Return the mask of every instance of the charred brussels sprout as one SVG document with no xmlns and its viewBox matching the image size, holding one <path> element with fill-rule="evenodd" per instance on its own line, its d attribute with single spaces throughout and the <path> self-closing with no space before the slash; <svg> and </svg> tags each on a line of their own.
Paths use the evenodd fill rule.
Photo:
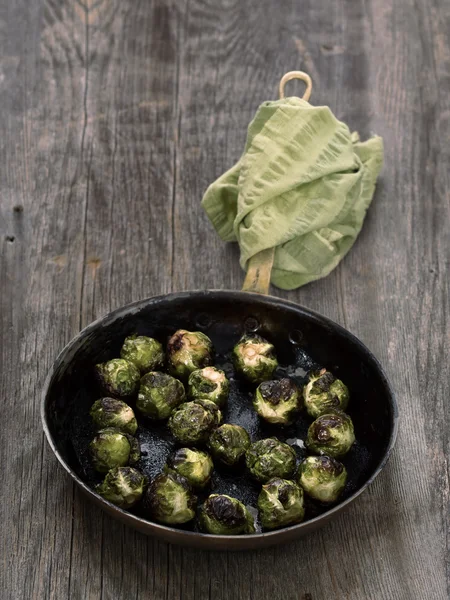
<svg viewBox="0 0 450 600">
<path fill-rule="evenodd" d="M 296 455 L 294 450 L 288 445 L 279 441 L 277 438 L 273 437 L 254 442 L 246 452 L 246 465 L 252 477 L 259 481 L 264 483 L 275 477 L 288 478 L 292 476 L 295 470 L 296 464 Z"/>
<path fill-rule="evenodd" d="M 198 400 L 182 404 L 171 416 L 168 423 L 169 428 L 174 436 L 179 442 L 189 445 L 205 442 L 213 430 L 219 426 L 222 419 L 221 412 L 214 403 L 207 400 Z"/>
<path fill-rule="evenodd" d="M 258 507 L 261 523 L 264 529 L 269 530 L 287 526 L 299 523 L 303 520 L 305 511 L 304 509 L 303 490 L 294 482 L 289 480 L 278 478 L 273 478 L 263 486 L 258 499 Z"/>
<path fill-rule="evenodd" d="M 302 403 L 300 391 L 295 383 L 291 380 L 287 378 L 274 381 L 266 381 L 260 384 L 256 391 L 253 402 L 254 407 L 259 416 L 268 422 L 274 424 L 287 425 L 293 422 L 295 415 L 300 409 Z"/>
<path fill-rule="evenodd" d="M 193 488 L 202 489 L 206 487 L 210 481 L 214 466 L 211 457 L 205 452 L 197 449 L 181 448 L 169 455 L 165 469 L 165 473 L 175 473 L 186 478 L 188 482 Z"/>
<path fill-rule="evenodd" d="M 300 464 L 298 475 L 298 481 L 308 495 L 314 499 L 324 503 L 331 503 L 337 501 L 346 484 L 347 478 L 347 472 L 343 464 L 331 457 L 325 456 L 309 456 Z"/>
<path fill-rule="evenodd" d="M 203 399 L 199 399 L 194 401 L 195 403 L 200 405 L 206 411 L 210 414 L 213 422 L 213 429 L 219 426 L 222 422 L 222 413 L 219 409 L 216 404 L 211 401 Z"/>
<path fill-rule="evenodd" d="M 90 415 L 97 430 L 98 429 L 112 427 L 129 434 L 134 435 L 137 429 L 137 422 L 133 410 L 124 402 L 118 399 L 110 398 L 102 398 L 94 402 L 90 410 Z"/>
<path fill-rule="evenodd" d="M 275 353 L 274 346 L 259 335 L 244 335 L 233 350 L 233 361 L 236 371 L 247 379 L 250 383 L 258 383 L 270 379 L 278 364 Z"/>
<path fill-rule="evenodd" d="M 251 442 L 248 432 L 242 426 L 231 424 L 223 424 L 211 433 L 208 442 L 208 446 L 214 458 L 228 466 L 232 466 L 238 463 L 249 447 Z"/>
<path fill-rule="evenodd" d="M 139 385 L 140 375 L 139 371 L 133 363 L 124 359 L 112 359 L 112 360 L 102 363 L 96 365 L 97 376 L 104 390 L 114 397 L 127 399 L 136 393 Z"/>
<path fill-rule="evenodd" d="M 113 468 L 136 464 L 140 458 L 140 448 L 137 440 L 130 435 L 113 428 L 106 428 L 99 431 L 91 442 L 89 447 L 94 468 L 99 472 L 106 472 Z"/>
<path fill-rule="evenodd" d="M 140 387 L 136 404 L 136 408 L 145 416 L 154 420 L 162 420 L 166 419 L 172 414 L 173 410 L 181 404 L 185 399 L 185 391 L 182 383 L 168 374 L 157 372 L 150 372 L 143 376 L 141 380 Z"/>
<path fill-rule="evenodd" d="M 190 374 L 194 371 L 212 364 L 213 346 L 211 341 L 206 335 L 201 332 L 191 332 L 180 329 L 168 340 L 167 351 L 169 370 L 175 377 L 178 377 L 184 381 L 188 380 Z"/>
<path fill-rule="evenodd" d="M 152 518 L 160 523 L 169 524 L 180 524 L 188 522 L 194 518 L 197 500 L 185 478 L 176 474 L 159 474 L 152 482 L 147 490 L 145 504 Z"/>
<path fill-rule="evenodd" d="M 155 371 L 162 368 L 164 364 L 165 356 L 162 345 L 156 340 L 152 338 L 144 336 L 133 335 L 126 338 L 121 350 L 121 358 L 126 359 L 134 364 L 139 370 L 142 375 L 150 371 Z"/>
<path fill-rule="evenodd" d="M 110 470 L 107 474 L 103 482 L 96 487 L 97 493 L 110 502 L 122 508 L 128 509 L 135 505 L 141 498 L 148 483 L 147 477 L 132 467 L 118 467 Z"/>
<path fill-rule="evenodd" d="M 354 429 L 351 418 L 346 414 L 342 412 L 339 412 L 322 415 L 315 420 L 309 427 L 306 441 L 306 445 L 312 452 L 333 457 L 339 457 L 344 455 L 349 451 L 355 440 Z"/>
<path fill-rule="evenodd" d="M 349 394 L 348 389 L 342 381 L 338 379 L 331 373 L 325 369 L 313 372 L 308 375 L 308 381 L 303 390 L 303 396 L 307 412 L 311 417 L 316 418 L 323 414 L 329 413 L 336 410 L 345 411 L 347 407 L 349 399 Z"/>
<path fill-rule="evenodd" d="M 226 495 L 211 494 L 203 505 L 200 513 L 199 522 L 202 530 L 208 533 L 218 535 L 234 535 L 255 533 L 254 520 L 251 514 L 243 504 L 238 500 Z"/>
<path fill-rule="evenodd" d="M 228 397 L 229 391 L 229 382 L 224 372 L 214 367 L 207 367 L 195 371 L 189 376 L 188 385 L 188 394 L 191 399 L 204 399 L 212 401 L 220 407 L 224 405 Z"/>
</svg>

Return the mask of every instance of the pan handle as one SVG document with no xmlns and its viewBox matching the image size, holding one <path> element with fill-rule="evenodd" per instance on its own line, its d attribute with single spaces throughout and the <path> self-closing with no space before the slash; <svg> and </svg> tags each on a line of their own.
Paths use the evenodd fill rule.
<svg viewBox="0 0 450 600">
<path fill-rule="evenodd" d="M 269 292 L 271 273 L 273 265 L 275 252 L 275 248 L 273 247 L 259 252 L 250 259 L 242 290 L 267 295 Z M 308 101 L 310 97 L 312 89 L 312 82 L 310 76 L 302 71 L 292 71 L 285 74 L 282 78 L 279 85 L 279 95 L 280 99 L 284 98 L 284 88 L 286 83 L 294 79 L 298 79 L 302 81 L 306 84 L 306 89 L 303 96 L 304 100 Z"/>
<path fill-rule="evenodd" d="M 259 252 L 250 259 L 242 290 L 245 291 L 259 293 L 265 295 L 269 294 L 270 279 L 274 260 L 275 248 L 273 247 Z"/>
</svg>

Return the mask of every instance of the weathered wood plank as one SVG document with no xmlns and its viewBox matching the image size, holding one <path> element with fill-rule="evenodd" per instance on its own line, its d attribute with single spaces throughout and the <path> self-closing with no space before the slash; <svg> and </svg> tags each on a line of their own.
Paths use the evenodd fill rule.
<svg viewBox="0 0 450 600">
<path fill-rule="evenodd" d="M 449 269 L 450 49 L 450 7 L 444 0 L 337 2 L 312 1 L 275 3 L 265 0 L 202 2 L 107 0 L 44 0 L 0 2 L 0 121 L 1 135 L 0 188 L 0 335 L 2 419 L 0 449 L 4 470 L 0 511 L 0 587 L 5 598 L 104 599 L 259 599 L 316 600 L 335 598 L 378 600 L 445 599 L 449 596 L 449 423 L 447 405 L 449 371 L 448 274 Z M 320 533 L 283 548 L 242 554 L 208 553 L 168 546 L 122 527 L 91 505 L 75 490 L 45 444 L 39 421 L 40 387 L 56 352 L 84 325 L 117 306 L 146 296 L 186 288 L 238 288 L 243 281 L 236 248 L 218 241 L 199 204 L 205 186 L 238 159 L 245 141 L 245 128 L 260 102 L 275 97 L 280 74 L 295 67 L 309 71 L 314 81 L 312 103 L 329 104 L 336 114 L 365 137 L 375 130 L 386 139 L 386 162 L 383 178 L 360 239 L 343 263 L 327 278 L 293 293 L 275 292 L 325 313 L 355 332 L 384 362 L 398 393 L 402 419 L 397 452 L 380 478 L 350 510 Z"/>
</svg>

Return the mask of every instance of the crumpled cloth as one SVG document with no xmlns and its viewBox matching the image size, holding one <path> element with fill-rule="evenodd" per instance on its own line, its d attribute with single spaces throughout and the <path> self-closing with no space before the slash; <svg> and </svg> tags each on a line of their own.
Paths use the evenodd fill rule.
<svg viewBox="0 0 450 600">
<path fill-rule="evenodd" d="M 238 242 L 240 249 L 240 264 L 245 271 L 250 258 L 262 250 L 272 247 L 276 247 L 271 283 L 282 289 L 291 290 L 325 276 L 331 272 L 350 249 L 362 227 L 365 215 L 373 197 L 376 181 L 383 163 L 383 140 L 377 135 L 361 143 L 357 132 L 351 133 L 346 124 L 338 120 L 327 106 L 313 106 L 301 98 L 290 97 L 262 103 L 249 127 L 245 149 L 238 163 L 211 184 L 203 197 L 202 205 L 220 237 L 225 241 Z"/>
</svg>

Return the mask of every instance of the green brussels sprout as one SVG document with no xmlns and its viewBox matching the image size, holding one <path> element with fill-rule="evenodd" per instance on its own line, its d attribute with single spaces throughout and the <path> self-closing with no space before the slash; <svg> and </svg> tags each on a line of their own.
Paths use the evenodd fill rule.
<svg viewBox="0 0 450 600">
<path fill-rule="evenodd" d="M 275 477 L 288 478 L 293 475 L 296 467 L 296 453 L 290 446 L 280 441 L 275 437 L 271 437 L 254 442 L 246 452 L 246 465 L 253 478 L 260 482 L 264 483 Z"/>
<path fill-rule="evenodd" d="M 274 478 L 263 485 L 257 503 L 261 522 L 263 529 L 269 530 L 296 524 L 302 521 L 305 513 L 304 506 L 303 492 L 302 488 L 292 481 L 279 478 Z"/>
<path fill-rule="evenodd" d="M 191 399 L 204 399 L 212 401 L 220 407 L 224 405 L 228 397 L 229 391 L 229 382 L 224 372 L 214 367 L 209 366 L 202 369 L 197 370 L 191 373 L 188 382 L 188 394 Z"/>
<path fill-rule="evenodd" d="M 96 492 L 110 502 L 122 508 L 128 509 L 135 505 L 141 498 L 148 483 L 148 478 L 135 468 L 129 467 L 117 467 L 109 470 L 103 482 L 96 487 Z"/>
<path fill-rule="evenodd" d="M 162 345 L 156 340 L 152 338 L 144 336 L 139 336 L 135 334 L 127 337 L 125 340 L 121 350 L 121 358 L 126 359 L 134 364 L 139 370 L 142 375 L 150 371 L 157 371 L 163 367 L 165 359 L 164 351 Z"/>
<path fill-rule="evenodd" d="M 180 329 L 169 339 L 167 347 L 167 353 L 169 369 L 172 375 L 179 378 L 184 381 L 188 380 L 190 374 L 194 371 L 212 364 L 213 346 L 211 341 L 206 335 L 201 332 L 191 332 Z"/>
<path fill-rule="evenodd" d="M 175 410 L 169 420 L 168 425 L 171 432 L 176 439 L 183 444 L 189 445 L 206 442 L 211 432 L 219 426 L 222 420 L 222 415 L 216 404 L 207 400 L 198 400 L 182 404 L 179 408 Z"/>
<path fill-rule="evenodd" d="M 247 431 L 242 426 L 231 424 L 223 424 L 212 432 L 208 441 L 208 446 L 214 458 L 228 466 L 235 466 L 245 454 L 251 443 L 250 437 Z"/>
<path fill-rule="evenodd" d="M 314 371 L 308 375 L 308 382 L 303 389 L 303 396 L 307 412 L 311 417 L 316 418 L 323 414 L 333 412 L 334 410 L 345 411 L 347 407 L 349 399 L 349 393 L 348 389 L 342 381 L 338 379 L 331 373 L 324 368 L 319 371 Z"/>
<path fill-rule="evenodd" d="M 197 500 L 185 478 L 176 474 L 171 473 L 157 475 L 148 488 L 146 495 L 146 505 L 152 518 L 160 523 L 169 524 L 180 524 L 185 523 L 193 519 L 195 515 Z"/>
<path fill-rule="evenodd" d="M 250 383 L 260 383 L 271 378 L 278 365 L 273 345 L 259 335 L 244 335 L 236 345 L 233 350 L 233 361 L 236 371 L 247 379 Z"/>
<path fill-rule="evenodd" d="M 179 448 L 169 455 L 164 471 L 167 473 L 175 473 L 185 477 L 188 482 L 193 488 L 201 490 L 207 486 L 210 482 L 214 466 L 211 457 L 205 452 L 201 450 L 188 448 Z"/>
<path fill-rule="evenodd" d="M 214 402 L 204 399 L 200 399 L 193 401 L 193 402 L 202 406 L 204 410 L 208 412 L 211 416 L 213 424 L 213 429 L 214 429 L 221 425 L 222 421 L 222 413 L 221 411 Z"/>
<path fill-rule="evenodd" d="M 347 472 L 343 464 L 331 457 L 325 456 L 309 456 L 300 464 L 298 475 L 298 482 L 309 496 L 314 499 L 324 503 L 331 503 L 337 501 L 346 484 L 347 478 Z"/>
<path fill-rule="evenodd" d="M 133 410 L 124 402 L 118 399 L 110 398 L 102 398 L 94 402 L 90 410 L 90 415 L 97 430 L 111 427 L 131 435 L 135 435 L 138 425 Z"/>
<path fill-rule="evenodd" d="M 301 408 L 302 402 L 300 391 L 296 384 L 290 378 L 284 378 L 280 380 L 270 381 L 265 381 L 259 385 L 254 396 L 253 405 L 258 415 L 268 422 L 274 424 L 287 425 L 292 423 L 295 416 Z"/>
<path fill-rule="evenodd" d="M 255 532 L 254 521 L 253 517 L 246 507 L 238 500 L 226 495 L 211 494 L 201 508 L 199 519 L 200 526 L 202 530 L 208 533 L 218 535 L 230 535 L 249 534 Z"/>
<path fill-rule="evenodd" d="M 111 427 L 100 430 L 91 442 L 89 447 L 94 468 L 99 472 L 106 472 L 113 468 L 136 464 L 140 458 L 140 449 L 138 441 L 130 435 Z"/>
<path fill-rule="evenodd" d="M 150 372 L 143 376 L 140 383 L 140 387 L 136 404 L 136 408 L 145 416 L 154 420 L 163 420 L 168 418 L 172 413 L 175 408 L 185 401 L 185 392 L 183 384 L 178 380 L 167 374 L 159 372 Z"/>
<path fill-rule="evenodd" d="M 133 363 L 124 359 L 112 359 L 112 360 L 102 363 L 96 365 L 97 376 L 104 390 L 109 394 L 114 397 L 127 399 L 135 394 L 138 389 L 140 377 L 139 371 Z"/>
<path fill-rule="evenodd" d="M 307 433 L 306 446 L 313 452 L 317 454 L 327 455 L 333 458 L 343 456 L 349 451 L 355 440 L 354 429 L 351 418 L 343 412 L 320 415 L 310 426 Z"/>
</svg>

